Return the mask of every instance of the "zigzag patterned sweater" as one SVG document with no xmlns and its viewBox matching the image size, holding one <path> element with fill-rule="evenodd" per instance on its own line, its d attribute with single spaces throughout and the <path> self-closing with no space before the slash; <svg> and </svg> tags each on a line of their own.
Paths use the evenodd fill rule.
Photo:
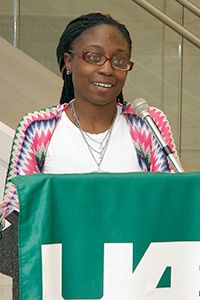
<svg viewBox="0 0 200 300">
<path fill-rule="evenodd" d="M 25 115 L 19 124 L 16 130 L 13 142 L 6 180 L 3 201 L 1 207 L 2 208 L 4 217 L 14 209 L 19 209 L 19 204 L 15 186 L 9 180 L 14 177 L 29 174 L 33 174 L 42 173 L 47 149 L 54 131 L 61 117 L 63 111 L 67 109 L 70 104 L 68 103 L 44 109 Z M 172 169 L 164 155 L 160 146 L 143 120 L 134 114 L 134 110 L 131 104 L 123 104 L 122 112 L 127 122 L 133 143 L 133 147 L 135 147 L 139 164 L 141 168 L 144 172 L 170 172 Z M 151 107 L 150 112 L 151 116 L 159 128 L 165 141 L 170 147 L 176 156 L 177 155 L 170 127 L 166 117 L 163 112 L 156 108 Z"/>
</svg>

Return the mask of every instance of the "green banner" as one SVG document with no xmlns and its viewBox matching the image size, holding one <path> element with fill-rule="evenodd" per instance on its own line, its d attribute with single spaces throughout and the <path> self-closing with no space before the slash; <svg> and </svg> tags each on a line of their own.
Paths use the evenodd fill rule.
<svg viewBox="0 0 200 300">
<path fill-rule="evenodd" d="M 20 300 L 98 299 L 109 300 L 172 300 L 176 299 L 187 300 L 200 299 L 200 173 L 171 174 L 149 173 L 138 173 L 116 174 L 101 173 L 101 174 L 67 175 L 31 175 L 15 177 L 12 181 L 17 187 L 20 204 L 19 237 L 20 291 Z"/>
</svg>

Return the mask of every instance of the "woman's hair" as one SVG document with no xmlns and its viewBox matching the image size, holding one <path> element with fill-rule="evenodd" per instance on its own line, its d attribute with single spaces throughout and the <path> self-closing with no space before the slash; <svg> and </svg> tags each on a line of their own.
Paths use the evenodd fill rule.
<svg viewBox="0 0 200 300">
<path fill-rule="evenodd" d="M 64 82 L 60 102 L 61 104 L 69 102 L 74 98 L 74 89 L 72 79 L 72 75 L 67 73 L 65 66 L 64 59 L 64 54 L 71 50 L 72 42 L 82 33 L 88 29 L 97 25 L 106 24 L 114 26 L 121 32 L 127 41 L 131 52 L 132 47 L 132 43 L 129 32 L 125 26 L 114 19 L 110 15 L 99 13 L 91 13 L 86 15 L 83 15 L 73 20 L 68 24 L 61 37 L 57 49 L 57 59 L 59 66 Z M 123 103 L 123 97 L 122 93 L 117 97 L 117 101 Z"/>
</svg>

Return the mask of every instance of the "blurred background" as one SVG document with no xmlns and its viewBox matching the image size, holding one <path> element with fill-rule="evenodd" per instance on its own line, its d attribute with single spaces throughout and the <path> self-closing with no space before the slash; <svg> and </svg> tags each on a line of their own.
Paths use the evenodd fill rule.
<svg viewBox="0 0 200 300">
<path fill-rule="evenodd" d="M 129 75 L 124 92 L 126 100 L 133 101 L 136 97 L 141 97 L 147 100 L 150 105 L 160 107 L 167 115 L 173 130 L 175 141 L 181 158 L 194 170 L 200 170 L 200 70 L 200 52 L 198 47 L 184 38 L 133 1 L 115 0 L 103 0 L 99 1 L 87 0 L 81 1 L 75 0 L 71 1 L 67 0 L 37 0 L 33 1 L 29 0 L 12 1 L 8 0 L 0 0 L 0 36 L 59 77 L 56 88 L 58 97 L 60 88 L 62 84 L 57 65 L 55 51 L 60 36 L 69 21 L 81 14 L 99 10 L 104 13 L 109 13 L 115 18 L 127 26 L 131 34 L 133 42 L 132 58 L 135 62 L 135 68 Z M 50 95 L 47 99 L 38 99 L 37 91 L 32 90 L 29 97 L 16 101 L 14 97 L 11 102 L 8 98 L 0 103 L 0 121 L 14 129 L 23 115 L 28 112 L 49 105 L 56 105 L 60 99 Z M 175 0 L 151 0 L 150 3 L 195 35 L 200 38 L 200 17 L 195 14 Z M 200 9 L 200 0 L 192 0 L 193 4 Z M 15 92 L 16 99 L 23 93 L 22 89 Z M 4 69 L 0 68 L 1 76 L 4 76 Z M 10 68 L 16 68 L 12 64 Z M 40 81 L 40 86 L 44 83 Z M 11 113 L 12 109 L 16 111 Z M 8 114 L 5 105 L 8 109 Z"/>
</svg>

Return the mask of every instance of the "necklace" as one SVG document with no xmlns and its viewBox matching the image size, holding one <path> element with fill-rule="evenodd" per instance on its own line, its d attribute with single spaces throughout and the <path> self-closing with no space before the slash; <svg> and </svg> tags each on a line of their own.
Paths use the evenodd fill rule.
<svg viewBox="0 0 200 300">
<path fill-rule="evenodd" d="M 101 140 L 93 138 L 93 137 L 82 129 L 81 125 L 75 110 L 74 101 L 72 101 L 70 107 L 73 118 L 76 126 L 77 126 L 90 153 L 97 166 L 97 172 L 102 172 L 101 168 L 101 164 L 105 155 L 108 145 L 110 141 L 112 131 L 117 114 L 117 110 L 112 120 L 111 126 L 110 127 L 107 131 L 106 133 Z"/>
</svg>

